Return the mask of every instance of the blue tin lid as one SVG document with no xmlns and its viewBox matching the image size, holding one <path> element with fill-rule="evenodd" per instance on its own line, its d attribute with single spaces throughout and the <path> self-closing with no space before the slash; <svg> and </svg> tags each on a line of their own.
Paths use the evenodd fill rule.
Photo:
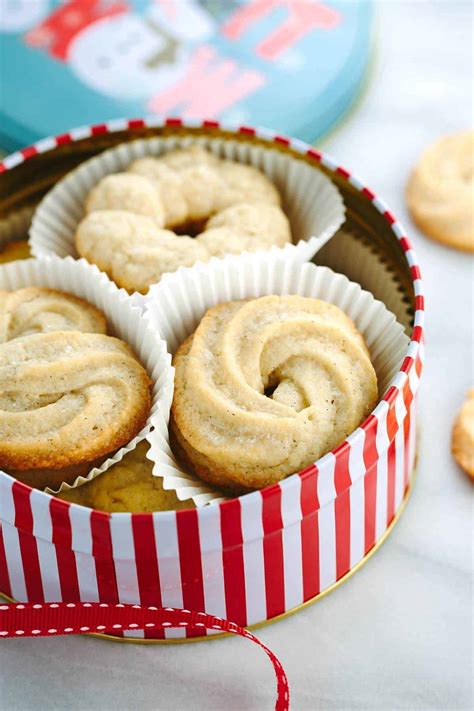
<svg viewBox="0 0 474 711">
<path fill-rule="evenodd" d="M 312 143 L 343 115 L 358 91 L 370 54 L 371 4 L 368 0 L 246 0 L 65 0 L 0 0 L 0 55 L 2 66 L 0 81 L 0 146 L 11 151 L 49 135 L 62 133 L 77 125 L 98 123 L 118 117 L 132 117 L 152 114 L 214 119 L 234 124 L 263 125 Z"/>
</svg>

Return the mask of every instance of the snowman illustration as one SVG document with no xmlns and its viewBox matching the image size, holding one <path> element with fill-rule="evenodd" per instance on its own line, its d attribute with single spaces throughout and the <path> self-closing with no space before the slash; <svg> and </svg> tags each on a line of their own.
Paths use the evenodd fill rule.
<svg viewBox="0 0 474 711">
<path fill-rule="evenodd" d="M 102 95 L 117 100 L 139 102 L 150 112 L 161 114 L 176 110 L 189 118 L 216 117 L 264 85 L 267 79 L 261 71 L 244 65 L 234 58 L 221 54 L 212 41 L 229 10 L 229 0 L 150 0 L 143 12 L 143 0 L 105 0 L 65 0 L 38 24 L 26 32 L 22 39 L 28 47 L 42 50 L 56 61 L 62 62 L 81 83 Z"/>
<path fill-rule="evenodd" d="M 127 12 L 99 19 L 80 30 L 74 37 L 68 49 L 67 62 L 74 74 L 85 84 L 106 96 L 124 100 L 146 100 L 180 80 L 186 69 L 194 44 L 210 37 L 216 31 L 216 21 L 197 0 L 156 0 L 144 15 Z"/>
</svg>

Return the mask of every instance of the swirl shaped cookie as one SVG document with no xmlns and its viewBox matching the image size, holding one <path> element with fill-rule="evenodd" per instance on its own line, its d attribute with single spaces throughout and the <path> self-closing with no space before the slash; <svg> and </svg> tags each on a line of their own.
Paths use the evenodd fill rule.
<svg viewBox="0 0 474 711">
<path fill-rule="evenodd" d="M 22 336 L 53 331 L 76 331 L 105 334 L 106 330 L 106 320 L 102 312 L 81 298 L 56 290 L 38 287 L 27 287 L 12 292 L 0 291 L 0 343 Z"/>
<path fill-rule="evenodd" d="M 145 426 L 151 407 L 150 379 L 129 346 L 121 340 L 100 334 L 60 331 L 20 337 L 0 345 L 0 467 L 9 470 L 59 470 L 74 471 L 74 467 L 94 462 L 115 451 L 128 442 Z M 60 472 L 59 481 L 64 481 Z"/>
<path fill-rule="evenodd" d="M 274 245 L 281 247 L 291 241 L 291 231 L 288 219 L 280 207 L 280 196 L 274 185 L 259 171 L 251 166 L 221 160 L 199 147 L 173 151 L 159 158 L 148 157 L 135 160 L 126 172 L 106 176 L 93 188 L 85 203 L 86 216 L 79 225 L 75 237 L 76 248 L 79 254 L 100 267 L 120 286 L 129 290 L 146 293 L 151 283 L 158 281 L 163 273 L 175 271 L 180 266 L 190 266 L 199 260 L 206 261 L 211 257 L 269 248 Z M 197 235 L 194 240 L 188 232 Z"/>
<path fill-rule="evenodd" d="M 376 375 L 364 342 L 351 320 L 337 307 L 319 300 L 297 296 L 269 296 L 251 300 L 227 303 L 209 309 L 194 334 L 181 345 L 174 358 L 176 373 L 170 433 L 173 447 L 178 457 L 201 478 L 228 491 L 237 493 L 269 485 L 308 466 L 336 446 L 362 422 L 375 405 L 378 393 Z"/>
<path fill-rule="evenodd" d="M 406 190 L 408 206 L 415 222 L 423 232 L 432 238 L 445 244 L 466 251 L 474 251 L 474 131 L 466 131 L 461 133 L 444 137 L 426 149 L 410 177 Z"/>
</svg>

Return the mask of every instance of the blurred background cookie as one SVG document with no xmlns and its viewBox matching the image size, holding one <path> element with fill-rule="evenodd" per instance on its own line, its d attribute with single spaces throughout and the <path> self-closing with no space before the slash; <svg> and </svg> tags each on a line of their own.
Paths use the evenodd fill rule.
<svg viewBox="0 0 474 711">
<path fill-rule="evenodd" d="M 407 186 L 406 195 L 408 206 L 414 221 L 423 232 L 430 237 L 449 246 L 466 251 L 474 251 L 474 131 L 471 130 L 443 137 L 425 150 L 410 177 Z"/>
<path fill-rule="evenodd" d="M 474 480 L 474 388 L 471 388 L 462 406 L 453 426 L 451 447 L 454 458 L 461 468 Z"/>
</svg>

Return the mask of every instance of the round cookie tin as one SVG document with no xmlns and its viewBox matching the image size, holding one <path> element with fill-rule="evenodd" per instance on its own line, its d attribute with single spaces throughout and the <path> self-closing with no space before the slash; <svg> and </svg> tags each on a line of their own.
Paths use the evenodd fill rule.
<svg viewBox="0 0 474 711">
<path fill-rule="evenodd" d="M 168 115 L 178 111 L 190 119 L 211 118 L 227 122 L 273 124 L 276 129 L 312 141 L 324 134 L 348 112 L 363 87 L 372 55 L 374 10 L 371 0 L 332 0 L 328 2 L 281 0 L 67 0 L 19 0 L 1 3 L 0 32 L 3 64 L 0 112 L 0 146 L 12 151 L 43 136 L 64 132 L 75 122 L 90 124 L 120 115 Z M 59 92 L 62 100 L 59 112 L 55 107 Z"/>
<path fill-rule="evenodd" d="M 265 130 L 242 126 L 231 129 L 212 121 L 185 123 L 178 118 L 164 121 L 135 119 L 114 121 L 46 139 L 6 158 L 0 165 L 0 243 L 25 236 L 34 205 L 57 180 L 82 161 L 118 143 L 136 138 L 174 134 L 227 136 L 287 153 L 318 166 L 339 187 L 346 205 L 346 225 L 316 256 L 316 261 L 341 271 L 385 302 L 405 328 L 411 339 L 397 375 L 371 415 L 344 443 L 310 467 L 273 486 L 225 502 L 194 509 L 146 514 L 108 514 L 65 502 L 22 484 L 0 471 L 0 591 L 12 599 L 37 603 L 50 601 L 124 603 L 184 608 L 230 619 L 242 627 L 260 624 L 292 612 L 330 590 L 362 564 L 385 538 L 404 505 L 411 486 L 416 448 L 416 395 L 422 369 L 424 302 L 419 267 L 403 228 L 383 202 L 355 176 L 307 144 Z M 116 637 L 132 640 L 175 641 L 202 636 L 202 630 L 168 629 L 161 631 L 118 631 Z"/>
</svg>

